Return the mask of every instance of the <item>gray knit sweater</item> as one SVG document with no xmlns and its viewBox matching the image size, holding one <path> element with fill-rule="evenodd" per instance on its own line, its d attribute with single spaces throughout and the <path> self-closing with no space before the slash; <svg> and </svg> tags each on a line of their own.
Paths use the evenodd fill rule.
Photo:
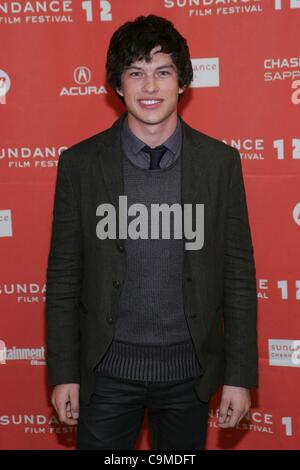
<svg viewBox="0 0 300 470">
<path fill-rule="evenodd" d="M 125 379 L 155 382 L 181 381 L 201 374 L 201 367 L 197 359 L 184 312 L 182 282 L 184 251 L 184 239 L 173 239 L 173 223 L 171 223 L 170 239 L 161 237 L 161 223 L 159 239 L 132 239 L 128 236 L 125 242 L 127 265 L 126 275 L 121 293 L 114 338 L 104 357 L 96 370 L 101 374 Z M 152 203 L 172 205 L 181 201 L 181 155 L 178 151 L 178 158 L 174 158 L 167 167 L 156 170 L 149 170 L 135 164 L 133 159 L 124 154 L 123 162 L 124 180 L 124 193 L 127 197 L 128 208 L 133 203 L 142 203 L 148 208 L 149 220 L 149 235 L 151 228 L 150 207 Z M 128 223 L 136 217 L 128 217 Z"/>
</svg>

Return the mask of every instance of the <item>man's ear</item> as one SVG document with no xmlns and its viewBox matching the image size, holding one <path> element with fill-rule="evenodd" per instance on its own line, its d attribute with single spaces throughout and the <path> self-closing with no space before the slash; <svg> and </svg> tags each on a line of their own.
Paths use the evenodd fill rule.
<svg viewBox="0 0 300 470">
<path fill-rule="evenodd" d="M 122 90 L 117 88 L 116 91 L 121 97 L 124 97 L 124 95 L 122 91 Z"/>
</svg>

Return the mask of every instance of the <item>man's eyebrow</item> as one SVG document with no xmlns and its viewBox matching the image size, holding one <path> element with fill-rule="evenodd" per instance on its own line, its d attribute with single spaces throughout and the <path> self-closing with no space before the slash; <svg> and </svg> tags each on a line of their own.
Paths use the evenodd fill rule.
<svg viewBox="0 0 300 470">
<path fill-rule="evenodd" d="M 162 65 L 155 68 L 155 70 L 163 69 L 168 68 L 175 68 L 173 64 L 165 64 L 167 65 Z M 142 70 L 143 68 L 144 67 L 140 67 L 135 65 L 129 65 L 131 66 L 126 66 L 125 68 L 126 70 L 134 68 L 135 69 Z"/>
</svg>

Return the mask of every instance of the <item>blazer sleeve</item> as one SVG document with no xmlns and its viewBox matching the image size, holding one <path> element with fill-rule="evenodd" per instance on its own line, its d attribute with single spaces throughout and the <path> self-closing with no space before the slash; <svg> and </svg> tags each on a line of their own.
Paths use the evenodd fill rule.
<svg viewBox="0 0 300 470">
<path fill-rule="evenodd" d="M 80 349 L 78 298 L 80 294 L 82 269 L 82 248 L 79 205 L 76 200 L 74 190 L 72 186 L 70 172 L 65 158 L 68 151 L 64 151 L 60 156 L 58 163 L 54 201 L 53 214 L 52 232 L 48 262 L 46 281 L 46 355 L 49 383 L 53 386 L 66 383 L 79 383 L 79 360 Z"/>
<path fill-rule="evenodd" d="M 233 149 L 234 163 L 230 183 L 225 233 L 224 284 L 223 312 L 224 318 L 225 362 L 225 372 L 224 383 L 228 385 L 250 388 L 256 388 L 258 384 L 258 357 L 257 334 L 257 301 L 256 272 L 253 247 L 249 222 L 242 168 L 239 152 Z"/>
</svg>

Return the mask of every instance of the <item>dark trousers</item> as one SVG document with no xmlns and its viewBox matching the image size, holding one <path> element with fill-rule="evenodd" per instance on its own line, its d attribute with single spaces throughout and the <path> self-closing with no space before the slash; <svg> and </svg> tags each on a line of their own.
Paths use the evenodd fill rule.
<svg viewBox="0 0 300 470">
<path fill-rule="evenodd" d="M 98 372 L 95 372 L 95 390 L 88 404 L 80 403 L 79 417 L 77 431 L 76 450 L 99 449 L 109 450 L 113 449 L 126 450 L 133 449 L 143 422 L 145 409 L 148 411 L 148 425 L 150 433 L 152 449 L 159 450 L 167 449 L 196 450 L 204 449 L 208 422 L 208 411 L 209 403 L 200 401 L 193 386 L 194 379 L 178 382 L 164 382 L 156 383 L 118 379 L 104 376 Z"/>
</svg>

